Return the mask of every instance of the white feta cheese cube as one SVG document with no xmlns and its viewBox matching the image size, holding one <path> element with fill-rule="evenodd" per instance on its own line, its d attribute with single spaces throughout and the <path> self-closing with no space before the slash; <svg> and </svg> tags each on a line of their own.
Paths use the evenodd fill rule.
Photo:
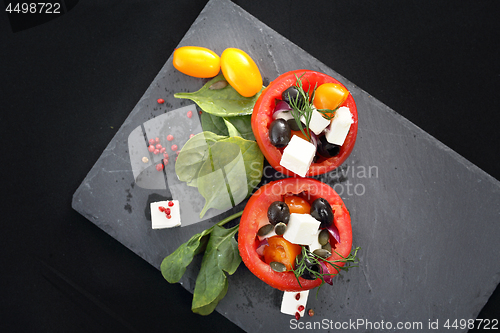
<svg viewBox="0 0 500 333">
<path fill-rule="evenodd" d="M 327 141 L 333 144 L 339 145 L 343 144 L 348 133 L 351 125 L 354 121 L 348 107 L 339 107 L 335 113 L 330 125 L 326 131 L 325 136 Z"/>
<path fill-rule="evenodd" d="M 314 239 L 309 245 L 308 243 L 309 249 L 309 251 L 312 252 L 316 250 L 317 249 L 321 249 L 322 247 L 322 246 L 319 242 L 318 237 L 321 230 L 318 229 Z"/>
<path fill-rule="evenodd" d="M 288 314 L 294 316 L 298 312 L 302 318 L 304 316 L 307 303 L 308 296 L 309 294 L 309 290 L 306 291 L 296 292 L 284 292 L 281 307 L 281 313 Z"/>
<path fill-rule="evenodd" d="M 317 135 L 319 135 L 323 130 L 329 126 L 331 121 L 328 119 L 324 118 L 322 114 L 316 109 L 314 109 L 311 114 L 311 118 L 309 124 L 309 129 L 315 133 Z M 301 119 L 302 123 L 307 124 L 306 120 L 304 116 L 302 116 Z"/>
<path fill-rule="evenodd" d="M 178 200 L 172 200 L 168 201 L 151 202 L 150 206 L 151 212 L 152 228 L 154 229 L 169 228 L 176 227 L 181 225 L 180 212 L 180 205 Z"/>
<path fill-rule="evenodd" d="M 309 214 L 303 214 L 291 213 L 289 221 L 285 232 L 283 235 L 284 238 L 290 242 L 295 244 L 306 245 L 312 244 L 317 237 L 320 225 L 320 221 L 317 220 Z"/>
<path fill-rule="evenodd" d="M 298 136 L 294 135 L 291 139 L 288 144 L 284 149 L 282 157 L 280 161 L 280 165 L 300 176 L 304 178 L 314 158 L 316 151 L 316 147 L 312 143 L 305 140 Z"/>
</svg>

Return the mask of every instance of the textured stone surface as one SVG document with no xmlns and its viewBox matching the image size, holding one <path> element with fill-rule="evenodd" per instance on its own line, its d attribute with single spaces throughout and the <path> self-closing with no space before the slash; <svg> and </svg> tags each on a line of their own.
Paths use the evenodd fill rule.
<svg viewBox="0 0 500 333">
<path fill-rule="evenodd" d="M 351 156 L 339 169 L 318 178 L 334 187 L 344 200 L 352 215 L 354 246 L 361 246 L 359 267 L 335 277 L 333 286 L 322 287 L 317 299 L 312 292 L 307 306 L 314 308 L 316 315 L 302 321 L 343 321 L 362 319 L 373 322 L 421 321 L 425 331 L 429 321 L 466 318 L 475 318 L 500 280 L 499 244 L 500 190 L 499 182 L 482 171 L 398 114 L 230 2 L 213 0 L 208 3 L 178 46 L 195 45 L 208 47 L 220 55 L 226 47 L 237 47 L 246 51 L 257 63 L 264 77 L 269 80 L 289 70 L 303 68 L 322 71 L 336 78 L 347 86 L 356 101 L 359 115 L 359 129 L 357 143 Z M 170 57 L 166 63 L 74 195 L 73 208 L 157 268 L 162 259 L 193 234 L 206 228 L 233 211 L 228 211 L 217 217 L 215 212 L 204 221 L 182 228 L 159 230 L 151 230 L 148 210 L 149 202 L 172 197 L 171 181 L 167 181 L 164 189 L 149 189 L 137 185 L 132 168 L 128 141 L 132 131 L 149 120 L 192 103 L 172 97 L 175 92 L 198 90 L 205 81 L 187 77 L 174 70 Z M 216 310 L 248 332 L 289 327 L 290 316 L 278 315 L 282 293 L 269 287 L 255 277 L 242 265 L 229 280 L 229 292 Z M 182 282 L 186 289 L 193 290 L 200 257 L 189 268 Z M 166 104 L 157 104 L 158 97 L 165 99 Z M 484 265 L 475 265 L 479 257 Z M 367 331 L 362 325 L 357 331 Z"/>
</svg>

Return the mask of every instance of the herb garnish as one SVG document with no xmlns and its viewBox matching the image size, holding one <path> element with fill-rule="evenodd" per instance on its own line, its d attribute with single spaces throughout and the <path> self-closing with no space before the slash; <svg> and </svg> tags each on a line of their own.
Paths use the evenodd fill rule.
<svg viewBox="0 0 500 333">
<path fill-rule="evenodd" d="M 329 261 L 311 252 L 305 247 L 303 245 L 301 255 L 298 255 L 302 258 L 296 262 L 296 267 L 292 270 L 300 286 L 301 286 L 299 278 L 305 273 L 315 278 L 320 278 L 322 281 L 322 286 L 325 282 L 325 276 L 332 276 L 336 274 L 322 273 L 321 262 L 334 267 L 339 274 L 342 270 L 347 271 L 352 267 L 357 267 L 357 265 L 353 266 L 349 264 L 357 264 L 356 257 L 358 251 L 361 247 L 357 247 L 346 257 L 344 257 L 335 251 L 342 259 L 334 260 Z M 348 264 L 345 266 L 341 266 L 337 263 L 343 263 Z"/>
<path fill-rule="evenodd" d="M 298 93 L 294 98 L 288 95 L 290 103 L 289 104 L 292 109 L 290 112 L 296 122 L 298 127 L 305 137 L 306 136 L 311 142 L 311 136 L 309 127 L 312 116 L 312 112 L 315 110 L 321 113 L 324 118 L 330 120 L 333 118 L 335 113 L 338 108 L 333 110 L 327 109 L 316 109 L 313 104 L 314 100 L 315 93 L 317 88 L 317 83 L 312 91 L 309 97 L 310 90 L 309 86 L 307 93 L 304 89 L 301 79 L 305 73 L 298 77 L 295 73 L 296 81 L 295 86 L 297 89 Z M 302 121 L 302 117 L 305 122 L 306 129 L 305 130 Z"/>
</svg>

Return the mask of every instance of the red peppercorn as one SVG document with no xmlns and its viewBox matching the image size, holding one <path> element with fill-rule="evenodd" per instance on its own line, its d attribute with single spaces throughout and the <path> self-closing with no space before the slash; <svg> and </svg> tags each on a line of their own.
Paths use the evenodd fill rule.
<svg viewBox="0 0 500 333">
<path fill-rule="evenodd" d="M 301 294 L 299 293 L 297 293 L 295 297 L 296 300 L 298 301 L 300 298 Z"/>
<path fill-rule="evenodd" d="M 161 206 L 158 207 L 158 208 L 160 212 L 164 212 L 165 211 L 165 207 Z"/>
<path fill-rule="evenodd" d="M 167 217 L 166 215 L 167 219 L 171 219 L 171 215 L 167 215 Z"/>
<path fill-rule="evenodd" d="M 169 215 L 171 214 L 171 209 L 170 208 L 166 208 L 165 211 L 166 214 Z"/>
<path fill-rule="evenodd" d="M 169 201 L 168 204 L 169 208 L 170 207 L 174 206 L 174 202 L 173 201 Z"/>
<path fill-rule="evenodd" d="M 163 104 L 165 102 L 164 99 L 160 99 L 162 98 L 158 99 L 157 101 L 159 104 Z"/>
<path fill-rule="evenodd" d="M 302 305 L 301 304 L 298 308 L 299 313 L 300 312 L 304 310 L 306 308 Z"/>
<path fill-rule="evenodd" d="M 295 319 L 297 320 L 301 319 L 299 318 L 301 317 L 299 312 L 296 312 L 295 315 Z"/>
</svg>

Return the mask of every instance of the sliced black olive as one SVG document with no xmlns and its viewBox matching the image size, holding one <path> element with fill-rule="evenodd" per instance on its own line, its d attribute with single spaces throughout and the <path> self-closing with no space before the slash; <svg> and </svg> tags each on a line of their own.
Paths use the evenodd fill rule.
<svg viewBox="0 0 500 333">
<path fill-rule="evenodd" d="M 338 145 L 333 144 L 327 141 L 325 136 L 324 135 L 320 136 L 320 137 L 318 141 L 317 148 L 317 153 L 322 156 L 327 158 L 335 156 L 339 154 L 340 150 L 340 146 Z"/>
<path fill-rule="evenodd" d="M 303 95 L 299 93 L 299 89 L 295 86 L 291 86 L 285 90 L 282 94 L 282 100 L 286 101 L 288 104 L 292 106 L 292 105 L 296 106 L 300 109 L 301 108 L 305 105 L 305 101 Z"/>
<path fill-rule="evenodd" d="M 323 198 L 318 198 L 311 204 L 310 215 L 314 217 L 317 220 L 321 222 L 320 227 L 322 228 L 326 228 L 330 227 L 333 223 L 333 219 L 334 215 L 331 207 L 327 200 Z"/>
<path fill-rule="evenodd" d="M 290 217 L 290 212 L 289 208 L 285 202 L 279 201 L 275 201 L 270 205 L 268 209 L 267 214 L 269 221 L 272 225 L 275 225 L 281 222 L 285 224 L 288 224 Z"/>
<path fill-rule="evenodd" d="M 289 124 L 283 119 L 275 119 L 271 124 L 269 130 L 269 137 L 270 141 L 275 147 L 280 148 L 285 147 L 289 142 L 291 138 L 291 130 Z"/>
</svg>

